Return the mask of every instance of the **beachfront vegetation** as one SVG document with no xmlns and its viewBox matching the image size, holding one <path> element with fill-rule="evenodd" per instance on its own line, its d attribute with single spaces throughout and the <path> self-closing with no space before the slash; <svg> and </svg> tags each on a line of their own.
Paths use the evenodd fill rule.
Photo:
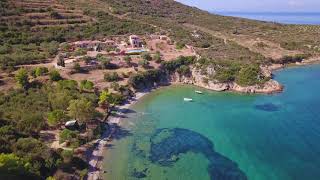
<svg viewBox="0 0 320 180">
<path fill-rule="evenodd" d="M 105 107 L 109 105 L 113 105 L 112 106 L 116 105 L 120 105 L 125 99 L 125 97 L 123 95 L 119 94 L 111 93 L 108 91 L 105 90 L 100 93 L 99 100 L 98 104 L 103 107 Z"/>
<path fill-rule="evenodd" d="M 307 58 L 310 57 L 310 54 L 297 54 L 293 56 L 285 56 L 277 61 L 279 63 L 286 64 L 290 63 L 303 62 L 301 61 Z"/>
<path fill-rule="evenodd" d="M 131 75 L 129 79 L 129 85 L 136 89 L 140 89 L 141 90 L 145 88 L 150 88 L 154 86 L 154 83 L 159 83 L 161 80 L 162 75 L 163 77 L 163 72 L 160 70 L 147 70 L 149 71 L 142 72 L 135 74 Z"/>
<path fill-rule="evenodd" d="M 53 127 L 58 127 L 62 124 L 71 119 L 76 119 L 83 123 L 89 122 L 96 117 L 95 106 L 97 106 L 98 97 L 94 93 L 89 91 L 83 92 L 76 81 L 70 80 L 57 80 L 57 82 L 49 81 L 42 83 L 36 86 L 32 85 L 28 78 L 29 72 L 37 77 L 47 71 L 42 68 L 37 68 L 37 70 L 33 69 L 29 71 L 26 69 L 20 69 L 16 75 L 16 80 L 22 88 L 6 92 L 6 94 L 0 93 L 0 172 L 1 179 L 23 179 L 27 178 L 36 179 L 45 179 L 50 176 L 60 177 L 62 178 L 68 176 L 68 173 L 74 174 L 78 174 L 87 168 L 86 163 L 78 157 L 72 155 L 66 159 L 61 151 L 52 149 L 48 147 L 41 135 L 41 130 L 46 130 L 48 126 Z M 75 148 L 87 142 L 78 136 L 74 138 L 74 133 L 64 132 L 60 133 L 62 140 L 68 142 L 69 147 Z M 84 89 L 91 89 L 92 83 L 88 81 L 80 83 Z M 112 103 L 119 102 L 119 97 L 115 96 Z M 80 167 L 74 160 L 84 165 Z M 90 136 L 89 140 L 95 138 Z"/>
<path fill-rule="evenodd" d="M 84 97 L 80 98 L 82 99 L 77 99 L 71 100 L 68 109 L 69 110 L 68 114 L 70 117 L 83 123 L 90 121 L 93 117 L 94 115 L 94 111 L 95 111 L 91 101 Z"/>
</svg>

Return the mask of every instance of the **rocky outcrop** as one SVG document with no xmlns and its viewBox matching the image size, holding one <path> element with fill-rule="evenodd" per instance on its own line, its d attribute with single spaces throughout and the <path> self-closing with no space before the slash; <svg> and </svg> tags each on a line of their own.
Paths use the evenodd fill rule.
<svg viewBox="0 0 320 180">
<path fill-rule="evenodd" d="M 206 74 L 204 75 L 198 70 L 196 68 L 192 68 L 192 69 L 191 73 L 187 76 L 181 76 L 177 73 L 171 76 L 171 82 L 175 83 L 190 84 L 205 88 L 210 90 L 217 91 L 232 91 L 246 93 L 272 93 L 279 92 L 283 90 L 283 86 L 279 83 L 276 81 L 271 79 L 262 85 L 256 85 L 243 87 L 239 85 L 234 82 L 226 83 L 221 83 L 216 80 L 210 80 L 208 77 L 216 75 L 213 67 L 208 67 L 206 70 Z M 272 69 L 271 69 L 267 67 L 261 67 L 263 74 L 267 77 L 271 77 L 272 75 Z"/>
<path fill-rule="evenodd" d="M 283 86 L 279 83 L 276 81 L 271 79 L 262 85 L 257 85 L 244 87 L 240 86 L 235 83 L 231 83 L 234 85 L 230 86 L 230 89 L 228 90 L 237 91 L 235 92 L 253 93 L 271 93 L 280 92 L 283 90 Z"/>
</svg>

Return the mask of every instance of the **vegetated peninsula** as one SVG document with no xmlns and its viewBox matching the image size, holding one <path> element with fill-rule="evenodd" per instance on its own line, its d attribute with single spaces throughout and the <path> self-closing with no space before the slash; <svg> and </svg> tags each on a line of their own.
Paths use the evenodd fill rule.
<svg viewBox="0 0 320 180">
<path fill-rule="evenodd" d="M 1 0 L 0 5 L 0 122 L 0 171 L 0 179 L 52 179 L 84 178 L 87 174 L 89 167 L 86 161 L 87 156 L 94 146 L 95 140 L 104 135 L 105 123 L 110 113 L 114 113 L 114 107 L 133 97 L 135 92 L 163 84 L 178 83 L 187 83 L 219 91 L 231 90 L 245 92 L 271 93 L 282 90 L 281 85 L 272 79 L 272 70 L 291 63 L 300 64 L 310 63 L 319 60 L 320 50 L 320 26 L 302 25 L 287 25 L 214 15 L 196 8 L 186 6 L 172 0 Z M 111 131 L 116 131 L 118 127 L 113 127 Z"/>
</svg>

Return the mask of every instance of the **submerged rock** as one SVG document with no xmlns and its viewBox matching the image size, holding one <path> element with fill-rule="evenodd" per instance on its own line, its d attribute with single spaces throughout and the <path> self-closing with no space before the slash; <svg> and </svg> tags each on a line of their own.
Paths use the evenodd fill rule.
<svg viewBox="0 0 320 180">
<path fill-rule="evenodd" d="M 271 112 L 278 111 L 280 108 L 276 105 L 272 103 L 265 103 L 267 104 L 255 105 L 255 107 L 256 109 L 264 111 Z"/>
<path fill-rule="evenodd" d="M 142 178 L 146 178 L 147 177 L 146 172 L 148 169 L 147 168 L 142 171 L 137 171 L 135 168 L 133 172 L 132 171 L 132 176 L 136 178 L 140 178 L 138 179 Z"/>
<path fill-rule="evenodd" d="M 150 142 L 151 140 L 150 160 L 154 163 L 156 163 L 162 166 L 170 166 L 174 163 L 179 160 L 178 156 L 187 152 L 200 153 L 204 155 L 209 161 L 208 172 L 212 180 L 246 180 L 247 178 L 244 172 L 239 169 L 236 163 L 224 156 L 216 152 L 215 152 L 213 143 L 209 139 L 202 135 L 196 132 L 185 129 L 176 128 L 172 129 L 160 129 L 151 137 Z"/>
</svg>

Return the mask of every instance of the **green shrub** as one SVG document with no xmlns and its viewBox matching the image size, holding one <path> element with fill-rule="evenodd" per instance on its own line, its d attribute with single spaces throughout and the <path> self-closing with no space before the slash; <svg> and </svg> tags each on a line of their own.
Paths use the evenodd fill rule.
<svg viewBox="0 0 320 180">
<path fill-rule="evenodd" d="M 120 78 L 118 74 L 119 73 L 113 72 L 111 73 L 105 73 L 104 76 L 104 80 L 108 82 L 115 82 L 119 80 L 120 80 Z"/>
<path fill-rule="evenodd" d="M 181 56 L 175 60 L 171 61 L 165 61 L 161 63 L 161 65 L 162 69 L 163 69 L 171 73 L 172 72 L 173 72 L 179 68 L 180 66 L 185 65 L 189 65 L 194 63 L 195 58 L 196 57 L 192 56 L 187 57 Z"/>
<path fill-rule="evenodd" d="M 236 78 L 236 83 L 241 86 L 249 86 L 253 85 L 260 84 L 262 76 L 261 77 L 260 68 L 258 65 L 248 65 L 243 67 L 242 67 L 240 71 Z"/>
<path fill-rule="evenodd" d="M 57 125 L 66 121 L 67 117 L 64 112 L 65 111 L 59 110 L 55 110 L 53 111 L 48 113 L 48 124 L 51 126 L 57 126 Z"/>
<path fill-rule="evenodd" d="M 71 141 L 78 138 L 79 134 L 78 136 L 78 132 L 69 130 L 67 129 L 65 129 L 61 131 L 59 135 L 59 142 L 60 144 L 67 141 Z"/>
<path fill-rule="evenodd" d="M 176 45 L 176 49 L 178 49 L 179 50 L 184 48 L 185 47 L 185 43 L 181 42 L 177 42 Z"/>
<path fill-rule="evenodd" d="M 57 81 L 62 80 L 62 78 L 59 72 L 60 71 L 54 70 L 52 70 L 49 74 L 50 79 L 53 81 Z"/>
<path fill-rule="evenodd" d="M 226 83 L 235 81 L 236 78 L 241 68 L 241 65 L 237 63 L 227 62 L 228 63 L 223 63 L 217 64 L 215 68 L 216 72 L 215 76 L 213 78 L 217 80 L 222 83 Z"/>
<path fill-rule="evenodd" d="M 46 75 L 49 71 L 48 72 L 48 68 L 44 67 L 36 67 L 36 68 L 32 70 L 31 75 L 34 77 L 38 77 Z"/>
<path fill-rule="evenodd" d="M 146 88 L 151 87 L 155 84 L 154 83 L 160 82 L 162 78 L 161 77 L 165 75 L 161 70 L 148 70 L 150 71 L 143 72 L 136 74 L 131 75 L 128 82 L 130 86 L 136 89 L 142 89 Z"/>
<path fill-rule="evenodd" d="M 28 73 L 26 69 L 22 68 L 18 70 L 15 76 L 15 79 L 19 86 L 25 89 L 28 87 L 29 83 Z"/>
<path fill-rule="evenodd" d="M 0 154 L 0 179 L 40 179 L 39 174 L 39 172 L 35 172 L 34 168 L 33 168 L 31 163 L 22 158 L 18 157 L 14 154 L 2 154 L 4 153 Z"/>
<path fill-rule="evenodd" d="M 0 54 L 9 54 L 12 50 L 12 46 L 8 45 L 2 45 L 4 46 L 0 46 Z"/>
<path fill-rule="evenodd" d="M 184 65 L 180 66 L 177 70 L 177 72 L 181 75 L 187 76 L 188 75 L 191 73 L 190 68 L 190 67 L 186 65 Z"/>
<path fill-rule="evenodd" d="M 61 153 L 62 159 L 63 157 L 64 162 L 70 162 L 73 157 L 73 153 L 74 155 L 73 151 L 69 150 L 63 150 Z"/>
<path fill-rule="evenodd" d="M 217 71 L 215 76 L 213 77 L 217 80 L 222 83 L 230 82 L 234 81 L 236 76 L 236 71 L 235 73 L 232 69 L 226 68 L 221 68 L 221 69 Z"/>
<path fill-rule="evenodd" d="M 82 69 L 79 63 L 75 63 L 73 67 L 74 72 L 79 73 L 83 70 Z"/>
<path fill-rule="evenodd" d="M 94 87 L 94 83 L 90 81 L 86 80 L 82 80 L 80 83 L 80 89 L 92 90 Z"/>
<path fill-rule="evenodd" d="M 118 91 L 120 87 L 119 83 L 113 82 L 112 82 L 110 86 L 110 88 L 111 88 L 116 91 Z"/>
<path fill-rule="evenodd" d="M 66 90 L 64 89 L 73 90 L 77 90 L 78 86 L 78 82 L 74 80 L 60 80 L 59 82 L 58 80 L 57 87 L 58 89 L 62 89 Z"/>
<path fill-rule="evenodd" d="M 274 61 L 274 62 L 279 63 L 279 62 L 283 64 L 294 63 L 298 62 L 302 62 L 305 59 L 311 56 L 312 55 L 306 54 L 296 54 L 298 55 L 290 56 L 284 56 L 284 57 L 279 59 L 279 60 Z"/>
</svg>

